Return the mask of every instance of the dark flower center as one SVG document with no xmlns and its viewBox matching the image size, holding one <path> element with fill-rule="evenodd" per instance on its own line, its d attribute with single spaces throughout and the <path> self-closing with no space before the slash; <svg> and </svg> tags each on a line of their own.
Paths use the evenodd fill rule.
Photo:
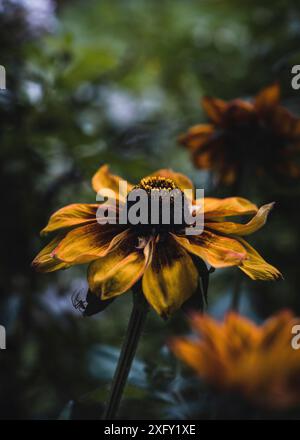
<svg viewBox="0 0 300 440">
<path fill-rule="evenodd" d="M 156 234 L 166 232 L 173 232 L 181 230 L 185 226 L 184 215 L 184 194 L 171 178 L 159 177 L 151 177 L 143 178 L 130 192 L 127 197 L 128 223 L 142 235 Z M 135 224 L 132 223 L 133 214 L 136 214 Z"/>
<path fill-rule="evenodd" d="M 143 189 L 149 193 L 153 190 L 165 190 L 170 192 L 171 191 L 177 189 L 179 190 L 178 186 L 175 183 L 172 179 L 163 177 L 145 177 L 147 178 L 143 178 L 140 182 L 135 188 L 138 188 Z"/>
</svg>

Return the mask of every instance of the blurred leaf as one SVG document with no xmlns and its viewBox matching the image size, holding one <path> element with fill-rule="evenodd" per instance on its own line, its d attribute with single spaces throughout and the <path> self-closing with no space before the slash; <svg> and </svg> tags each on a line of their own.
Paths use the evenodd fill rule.
<svg viewBox="0 0 300 440">
<path fill-rule="evenodd" d="M 111 381 L 113 377 L 117 364 L 119 358 L 120 350 L 110 346 L 104 345 L 96 345 L 91 348 L 88 357 L 88 363 L 90 372 L 92 376 L 102 381 Z M 136 358 L 135 359 L 132 366 L 130 371 L 128 380 L 130 384 L 134 385 L 141 388 L 147 388 L 147 382 L 145 368 L 146 368 L 144 363 Z"/>
</svg>

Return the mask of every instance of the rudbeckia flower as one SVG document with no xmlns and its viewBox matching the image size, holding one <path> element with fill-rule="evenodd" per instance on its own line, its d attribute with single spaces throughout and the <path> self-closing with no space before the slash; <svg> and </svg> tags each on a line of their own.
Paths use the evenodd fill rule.
<svg viewBox="0 0 300 440">
<path fill-rule="evenodd" d="M 299 339 L 293 331 L 293 326 L 300 323 L 299 319 L 294 318 L 291 312 L 285 310 L 272 317 L 260 326 L 233 312 L 229 313 L 225 318 L 224 322 L 218 322 L 207 315 L 195 314 L 191 319 L 191 323 L 197 335 L 194 339 L 175 338 L 170 344 L 171 348 L 175 354 L 189 366 L 207 383 L 217 390 L 231 394 L 239 394 L 250 401 L 268 408 L 284 409 L 300 404 L 300 349 L 296 349 L 299 344 Z M 298 341 L 293 348 L 292 339 L 297 337 Z"/>
<path fill-rule="evenodd" d="M 276 83 L 262 90 L 252 101 L 237 99 L 226 102 L 220 99 L 205 96 L 202 101 L 203 108 L 211 122 L 206 124 L 201 124 L 193 126 L 179 138 L 179 142 L 188 148 L 191 154 L 195 166 L 200 169 L 211 170 L 215 172 L 219 181 L 226 184 L 232 184 L 245 173 L 245 166 L 253 174 L 259 175 L 265 173 L 275 176 L 285 176 L 291 178 L 296 178 L 300 176 L 300 165 L 296 163 L 300 148 L 300 119 L 295 117 L 284 107 L 279 105 L 280 97 L 280 86 Z"/>
<path fill-rule="evenodd" d="M 97 220 L 97 210 L 100 204 L 73 204 L 60 209 L 52 215 L 47 226 L 42 230 L 42 234 L 56 233 L 55 237 L 37 256 L 32 263 L 35 269 L 42 272 L 50 272 L 77 264 L 89 263 L 88 272 L 89 289 L 102 300 L 110 300 L 127 291 L 137 282 L 141 280 L 143 293 L 149 303 L 161 316 L 166 317 L 179 308 L 198 289 L 199 275 L 195 262 L 197 258 L 216 268 L 237 266 L 252 279 L 270 280 L 280 276 L 279 271 L 264 260 L 242 237 L 256 231 L 264 225 L 272 204 L 265 205 L 258 209 L 256 205 L 243 198 L 232 197 L 224 199 L 208 198 L 204 199 L 204 231 L 198 235 L 185 235 L 185 224 L 152 224 L 145 228 L 131 224 L 100 224 Z M 186 189 L 194 190 L 192 182 L 185 176 L 168 169 L 162 169 L 145 178 L 136 186 L 128 183 L 128 198 L 131 191 L 138 187 L 148 191 L 155 188 L 176 189 L 181 192 Z M 110 173 L 108 166 L 103 165 L 92 179 L 92 186 L 97 193 L 108 188 L 118 194 L 121 178 Z M 236 223 L 227 219 L 233 216 L 253 216 L 247 223 Z M 125 200 L 119 198 L 117 210 Z"/>
</svg>

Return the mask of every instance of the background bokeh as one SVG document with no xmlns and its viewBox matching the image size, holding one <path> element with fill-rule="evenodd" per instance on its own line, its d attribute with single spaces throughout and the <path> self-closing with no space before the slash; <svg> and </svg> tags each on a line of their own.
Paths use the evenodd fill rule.
<svg viewBox="0 0 300 440">
<path fill-rule="evenodd" d="M 0 323 L 7 327 L 7 349 L 0 351 L 0 418 L 24 419 L 89 418 L 98 417 L 107 392 L 130 313 L 131 294 L 123 295 L 101 314 L 85 319 L 72 304 L 71 297 L 74 292 L 86 292 L 85 267 L 45 275 L 34 273 L 29 264 L 45 242 L 38 234 L 51 213 L 66 204 L 76 202 L 94 202 L 94 194 L 90 186 L 90 178 L 101 164 L 109 163 L 113 171 L 132 181 L 137 181 L 146 174 L 164 166 L 186 173 L 209 195 L 222 196 L 240 195 L 253 198 L 256 203 L 278 202 L 266 227 L 252 239 L 265 258 L 281 270 L 286 280 L 279 282 L 251 282 L 244 277 L 241 306 L 242 312 L 258 321 L 287 306 L 300 314 L 299 242 L 300 200 L 299 182 L 285 185 L 268 177 L 254 190 L 255 178 L 247 183 L 242 194 L 231 194 L 229 188 L 216 187 L 209 174 L 194 169 L 185 150 L 177 144 L 177 136 L 191 125 L 206 120 L 198 101 L 207 94 L 227 99 L 251 96 L 276 79 L 282 87 L 282 102 L 296 114 L 300 113 L 300 92 L 291 88 L 291 67 L 300 62 L 300 14 L 298 1 L 219 0 L 121 0 L 55 1 L 0 0 L 0 64 L 6 67 L 8 89 L 0 92 L 0 170 L 1 208 Z M 185 314 L 179 312 L 166 323 L 151 312 L 131 375 L 121 413 L 125 418 L 148 418 L 187 417 L 188 405 L 180 390 L 185 379 L 181 367 L 164 345 L 170 336 L 187 331 Z M 211 276 L 209 291 L 209 312 L 220 317 L 228 307 L 236 274 L 234 270 L 221 270 Z"/>
</svg>

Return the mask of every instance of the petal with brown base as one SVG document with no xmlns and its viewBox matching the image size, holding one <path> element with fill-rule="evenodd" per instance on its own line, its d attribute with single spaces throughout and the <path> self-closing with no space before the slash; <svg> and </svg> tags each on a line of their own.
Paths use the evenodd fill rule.
<svg viewBox="0 0 300 440">
<path fill-rule="evenodd" d="M 36 271 L 41 272 L 52 272 L 61 269 L 65 269 L 69 267 L 69 264 L 60 261 L 53 258 L 51 255 L 53 251 L 58 245 L 63 238 L 64 238 L 65 234 L 60 234 L 51 241 L 47 246 L 42 249 L 32 262 L 32 266 Z"/>
<path fill-rule="evenodd" d="M 133 243 L 128 242 L 126 246 L 125 245 L 119 246 L 114 250 L 103 257 L 90 264 L 88 271 L 88 281 L 91 291 L 100 297 L 104 300 L 120 295 L 128 290 L 140 279 L 143 274 L 149 257 L 148 254 L 148 244 L 144 250 L 144 252 L 135 248 Z"/>
<path fill-rule="evenodd" d="M 190 238 L 174 235 L 175 240 L 189 252 L 201 258 L 212 266 L 218 268 L 234 266 L 238 266 L 245 259 L 247 254 L 243 246 L 236 239 L 217 235 L 209 231 L 205 231 L 199 236 L 190 236 Z"/>
<path fill-rule="evenodd" d="M 95 204 L 72 204 L 67 206 L 60 209 L 51 215 L 50 219 L 47 225 L 41 232 L 42 235 L 61 229 L 66 228 L 82 225 L 88 223 L 96 222 L 96 215 L 97 209 L 99 205 Z"/>
<path fill-rule="evenodd" d="M 263 227 L 266 222 L 268 215 L 270 211 L 273 207 L 275 203 L 271 203 L 262 206 L 255 215 L 248 223 L 244 224 L 237 223 L 231 222 L 206 222 L 205 227 L 210 229 L 224 234 L 239 235 L 248 235 L 258 230 Z"/>
<path fill-rule="evenodd" d="M 243 260 L 239 267 L 242 271 L 246 273 L 251 279 L 256 280 L 272 280 L 280 278 L 282 276 L 278 269 L 268 263 L 260 256 L 256 250 L 252 247 L 244 240 L 240 238 L 239 240 L 245 248 L 247 252 L 247 258 Z"/>
<path fill-rule="evenodd" d="M 120 241 L 124 240 L 127 236 L 127 231 L 122 231 L 119 225 L 100 225 L 97 223 L 82 226 L 75 229 L 68 233 L 65 237 L 53 251 L 52 255 L 59 260 L 74 264 L 83 264 L 94 260 L 104 255 Z"/>
<path fill-rule="evenodd" d="M 153 252 L 153 256 L 144 274 L 142 283 L 144 295 L 151 306 L 155 309 L 157 313 L 166 318 L 175 311 L 180 308 L 183 303 L 195 292 L 198 282 L 198 272 L 191 258 L 186 251 L 182 248 L 170 236 L 164 241 L 158 241 L 155 246 Z"/>
</svg>

